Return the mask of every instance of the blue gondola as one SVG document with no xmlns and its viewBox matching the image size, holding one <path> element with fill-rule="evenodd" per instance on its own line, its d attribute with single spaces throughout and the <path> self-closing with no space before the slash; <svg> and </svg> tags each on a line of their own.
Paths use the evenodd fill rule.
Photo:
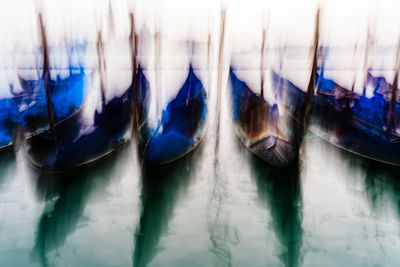
<svg viewBox="0 0 400 267">
<path fill-rule="evenodd" d="M 47 110 L 47 104 L 44 86 L 44 78 L 43 75 L 38 80 L 28 80 L 18 77 L 18 82 L 23 90 L 16 93 L 13 84 L 9 85 L 11 96 L 0 99 L 0 149 L 4 147 L 11 146 L 13 142 L 14 130 L 15 125 L 20 125 L 30 135 L 36 134 L 48 126 L 49 120 Z M 70 116 L 80 108 L 86 93 L 86 85 L 90 77 L 85 74 L 82 66 L 77 70 L 70 67 L 70 76 L 64 79 L 58 78 L 49 82 L 52 89 L 52 101 L 54 108 L 55 124 Z"/>
<path fill-rule="evenodd" d="M 47 106 L 44 71 L 42 75 L 38 80 L 28 80 L 18 77 L 23 91 L 19 93 L 12 92 L 14 96 L 15 104 L 18 110 L 18 114 L 15 119 L 17 123 L 23 126 L 28 133 L 35 133 L 47 127 L 49 122 Z M 48 85 L 51 96 L 51 101 L 53 106 L 54 122 L 57 123 L 69 117 L 80 108 L 87 93 L 87 85 L 91 77 L 85 74 L 85 69 L 81 66 L 75 70 L 70 65 L 70 72 L 68 77 L 63 79 L 58 76 L 55 80 L 51 80 Z"/>
<path fill-rule="evenodd" d="M 358 94 L 348 89 L 344 88 L 332 80 L 324 77 L 324 71 L 323 67 L 317 78 L 316 91 L 312 101 L 311 119 L 312 123 L 310 129 L 326 140 L 341 148 L 362 156 L 368 158 L 381 162 L 394 165 L 400 165 L 400 135 L 398 132 L 400 117 L 400 105 L 398 99 L 396 102 L 393 117 L 394 126 L 389 128 L 387 118 L 392 87 L 383 77 L 374 77 L 369 73 L 366 81 L 374 87 L 374 92 L 372 97 Z M 282 90 L 292 115 L 300 122 L 300 119 L 294 110 L 297 106 L 305 101 L 305 92 L 286 79 Z M 274 82 L 284 79 L 274 72 Z"/>
<path fill-rule="evenodd" d="M 195 148 L 201 141 L 205 134 L 205 129 L 207 114 L 207 94 L 200 80 L 195 73 L 191 64 L 190 66 L 187 78 L 175 98 L 171 100 L 163 111 L 161 120 L 156 127 L 150 127 L 147 121 L 150 102 L 150 87 L 141 68 L 139 67 L 138 77 L 137 98 L 136 103 L 138 112 L 137 123 L 139 126 L 139 140 L 144 159 L 147 163 L 154 164 L 165 164 L 173 161 L 183 156 Z"/>
<path fill-rule="evenodd" d="M 104 60 L 104 54 L 100 31 L 98 34 L 97 49 L 99 64 L 99 73 L 101 96 L 101 107 L 100 111 L 92 109 L 90 105 L 83 104 L 73 115 L 66 118 L 57 123 L 52 123 L 50 117 L 50 129 L 39 134 L 32 136 L 26 140 L 26 149 L 27 157 L 31 163 L 37 167 L 53 172 L 60 172 L 74 169 L 90 163 L 110 153 L 130 139 L 125 137 L 131 123 L 132 105 L 132 85 L 120 95 L 115 96 L 111 99 L 106 99 L 103 80 Z M 53 94 L 56 87 L 60 92 L 68 91 L 81 102 L 82 99 L 80 93 L 80 86 L 76 87 L 76 83 L 65 83 L 58 87 L 49 79 L 48 59 L 46 53 L 44 53 L 45 62 L 44 67 L 43 81 L 46 100 L 47 111 L 49 115 L 54 115 L 54 111 L 57 110 L 53 101 L 62 101 L 63 98 Z M 93 121 L 87 120 L 86 114 L 93 114 Z M 92 87 L 90 78 L 84 86 Z M 41 33 L 45 35 L 44 28 Z M 45 44 L 45 36 L 43 39 Z M 82 75 L 82 69 L 80 73 Z"/>
<path fill-rule="evenodd" d="M 236 131 L 243 144 L 253 153 L 260 158 L 272 165 L 277 166 L 284 166 L 290 164 L 296 156 L 298 150 L 296 141 L 292 130 L 294 127 L 294 120 L 287 125 L 283 125 L 279 120 L 279 109 L 277 104 L 270 105 L 262 96 L 257 94 L 248 87 L 246 83 L 239 79 L 231 68 L 229 74 L 232 99 L 232 115 Z"/>
<path fill-rule="evenodd" d="M 0 150 L 7 147 L 11 146 L 12 144 L 14 132 L 14 124 L 12 118 L 13 114 L 16 114 L 15 106 L 12 98 L 7 97 L 3 97 L 5 98 L 0 99 Z"/>
<path fill-rule="evenodd" d="M 83 114 L 86 107 L 85 105 L 72 116 L 62 121 L 55 126 L 55 132 L 56 140 L 50 139 L 43 135 L 37 135 L 27 139 L 26 143 L 28 159 L 36 166 L 51 171 L 64 171 L 73 169 L 90 163 L 110 153 L 128 141 L 125 136 L 130 125 L 132 108 L 131 87 L 121 95 L 113 98 L 105 103 L 100 112 L 95 111 L 94 116 L 93 124 L 87 127 Z M 86 129 L 83 133 L 80 131 Z"/>
</svg>

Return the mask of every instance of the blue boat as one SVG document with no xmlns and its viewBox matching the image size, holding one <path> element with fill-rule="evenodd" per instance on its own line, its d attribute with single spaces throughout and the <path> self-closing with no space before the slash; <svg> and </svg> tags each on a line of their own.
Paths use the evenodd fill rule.
<svg viewBox="0 0 400 267">
<path fill-rule="evenodd" d="M 45 70 L 38 80 L 26 80 L 19 76 L 19 83 L 24 91 L 17 93 L 11 90 L 14 96 L 14 101 L 18 111 L 18 115 L 15 121 L 19 124 L 24 127 L 27 133 L 34 134 L 48 127 L 49 123 L 48 104 L 47 105 L 45 82 Z M 54 123 L 57 123 L 67 118 L 80 109 L 87 93 L 88 89 L 88 84 L 90 84 L 91 75 L 86 75 L 83 66 L 75 67 L 69 66 L 69 75 L 66 79 L 59 76 L 54 80 L 48 81 L 47 85 L 50 92 L 54 118 Z"/>
<path fill-rule="evenodd" d="M 70 117 L 55 125 L 55 133 L 56 139 L 49 138 L 45 135 L 40 134 L 31 137 L 26 140 L 26 149 L 29 161 L 35 166 L 53 172 L 58 172 L 71 170 L 93 162 L 105 156 L 126 143 L 129 139 L 126 134 L 130 127 L 132 108 L 131 88 L 128 88 L 122 95 L 117 96 L 106 102 L 100 112 L 96 111 L 93 115 L 93 123 L 88 127 L 83 115 L 85 106 Z M 80 130 L 87 129 L 83 132 Z"/>
<path fill-rule="evenodd" d="M 232 101 L 232 117 L 234 122 L 235 130 L 241 141 L 252 153 L 273 166 L 281 167 L 290 164 L 295 158 L 297 154 L 298 148 L 293 129 L 295 129 L 295 121 L 291 120 L 288 124 L 281 123 L 279 116 L 279 109 L 277 104 L 270 105 L 261 95 L 257 94 L 248 87 L 248 85 L 237 77 L 232 67 L 229 72 Z"/>
<path fill-rule="evenodd" d="M 175 97 L 167 105 L 163 111 L 161 120 L 156 127 L 151 127 L 148 122 L 148 118 L 151 92 L 149 83 L 146 78 L 141 67 L 139 67 L 138 76 L 138 85 L 136 89 L 136 103 L 137 114 L 136 118 L 138 127 L 139 141 L 143 159 L 148 163 L 153 164 L 166 164 L 178 159 L 193 150 L 202 140 L 205 134 L 205 129 L 207 114 L 207 94 L 200 79 L 195 74 L 192 65 L 190 65 L 187 78 Z"/>
<path fill-rule="evenodd" d="M 50 172 L 60 172 L 72 170 L 95 161 L 109 154 L 127 142 L 130 138 L 126 136 L 131 125 L 132 103 L 132 95 L 133 85 L 129 86 L 124 92 L 109 99 L 105 99 L 105 90 L 103 81 L 104 59 L 104 53 L 101 38 L 101 34 L 99 32 L 97 44 L 97 48 L 99 63 L 99 70 L 100 88 L 91 88 L 91 90 L 101 90 L 101 106 L 100 110 L 96 109 L 84 103 L 81 108 L 71 115 L 57 123 L 50 123 L 50 129 L 26 139 L 26 149 L 27 157 L 31 163 L 35 166 Z M 46 100 L 47 110 L 49 115 L 54 114 L 54 107 L 52 91 L 54 84 L 48 79 L 49 73 L 48 68 L 44 68 L 44 85 L 46 93 Z M 81 100 L 79 92 L 80 87 L 73 83 L 66 83 L 58 89 L 70 90 L 74 93 L 74 89 L 78 90 L 78 100 Z M 92 120 L 88 120 L 86 114 L 92 114 Z"/>
<path fill-rule="evenodd" d="M 324 69 L 322 68 L 316 80 L 316 91 L 312 99 L 311 123 L 310 130 L 316 133 L 324 139 L 341 148 L 364 157 L 377 161 L 393 165 L 400 165 L 400 136 L 399 132 L 400 112 L 400 108 L 399 99 L 396 99 L 393 112 L 389 123 L 390 100 L 393 90 L 393 86 L 388 83 L 384 77 L 375 77 L 368 73 L 366 83 L 372 85 L 374 89 L 373 96 L 368 98 L 365 94 L 358 94 L 341 86 L 334 81 L 324 77 Z M 285 84 L 282 88 L 282 95 L 287 101 L 288 108 L 295 119 L 300 120 L 299 115 L 294 111 L 298 105 L 305 102 L 306 93 L 302 90 L 286 79 Z M 274 82 L 284 79 L 274 72 Z"/>
<path fill-rule="evenodd" d="M 12 119 L 13 115 L 16 114 L 16 109 L 12 98 L 6 97 L 0 99 L 0 150 L 7 147 L 11 146 L 13 141 L 14 129 L 14 123 Z"/>
</svg>

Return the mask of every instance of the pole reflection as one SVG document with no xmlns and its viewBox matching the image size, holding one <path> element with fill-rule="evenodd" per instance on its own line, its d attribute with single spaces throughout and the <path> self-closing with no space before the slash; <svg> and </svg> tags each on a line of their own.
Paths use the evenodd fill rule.
<svg viewBox="0 0 400 267">
<path fill-rule="evenodd" d="M 133 266 L 137 267 L 146 266 L 157 256 L 160 251 L 159 244 L 161 237 L 167 232 L 169 223 L 172 218 L 176 204 L 181 201 L 193 179 L 193 174 L 196 168 L 196 163 L 201 157 L 202 143 L 196 152 L 194 151 L 179 160 L 166 165 L 156 166 L 144 165 L 142 170 L 141 181 L 140 210 L 140 216 L 134 239 L 134 249 L 132 257 Z"/>
<path fill-rule="evenodd" d="M 207 209 L 208 217 L 208 225 L 209 237 L 211 244 L 210 252 L 214 255 L 214 266 L 232 266 L 231 246 L 234 246 L 240 243 L 239 235 L 237 229 L 230 225 L 229 201 L 228 182 L 224 179 L 224 175 L 221 172 L 221 168 L 217 157 L 214 161 L 214 177 L 210 200 L 209 201 Z"/>
<path fill-rule="evenodd" d="M 130 146 L 123 146 L 121 150 L 114 153 L 96 163 L 70 173 L 54 174 L 44 173 L 37 170 L 32 170 L 33 176 L 33 184 L 37 196 L 40 200 L 45 201 L 45 205 L 37 225 L 34 244 L 30 257 L 32 262 L 38 262 L 42 266 L 53 266 L 48 258 L 47 254 L 52 251 L 56 250 L 65 244 L 68 237 L 78 227 L 80 222 L 85 221 L 84 211 L 90 195 L 101 192 L 106 190 L 111 180 L 116 178 L 114 171 L 120 167 L 120 164 L 115 164 L 130 153 Z"/>
<path fill-rule="evenodd" d="M 272 224 L 273 230 L 283 249 L 279 257 L 283 264 L 289 267 L 302 265 L 303 259 L 302 244 L 303 246 L 303 234 L 302 221 L 303 213 L 302 208 L 303 204 L 302 202 L 301 185 L 299 177 L 299 164 L 297 159 L 294 164 L 286 168 L 275 168 L 268 165 L 263 161 L 253 156 L 249 159 L 251 163 L 252 177 L 257 187 L 258 198 L 270 209 L 270 214 L 272 218 Z"/>
</svg>

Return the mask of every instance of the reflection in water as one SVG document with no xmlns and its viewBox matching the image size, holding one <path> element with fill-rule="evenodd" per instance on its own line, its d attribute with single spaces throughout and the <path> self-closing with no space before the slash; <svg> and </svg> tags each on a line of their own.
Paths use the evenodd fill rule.
<svg viewBox="0 0 400 267">
<path fill-rule="evenodd" d="M 4 149 L 0 151 L 0 188 L 4 182 L 5 183 L 7 179 L 11 178 L 10 175 L 9 171 L 16 168 L 16 156 L 12 146 L 8 148 L 4 148 Z"/>
<path fill-rule="evenodd" d="M 400 179 L 399 168 L 379 163 L 374 161 L 350 154 L 347 152 L 343 151 L 339 154 L 349 163 L 353 171 L 361 170 L 363 175 L 362 176 L 364 187 L 364 191 L 371 210 L 375 213 L 376 217 L 387 216 L 391 208 L 395 209 L 396 214 L 400 219 Z"/>
<path fill-rule="evenodd" d="M 210 251 L 215 257 L 215 266 L 232 266 L 231 245 L 236 245 L 240 243 L 238 231 L 230 225 L 230 215 L 227 207 L 229 204 L 227 200 L 229 195 L 227 185 L 222 174 L 218 159 L 216 159 L 214 163 L 214 169 L 215 173 L 211 195 L 208 206 L 208 227 L 211 246 Z"/>
<path fill-rule="evenodd" d="M 113 175 L 113 170 L 119 167 L 115 163 L 129 152 L 130 146 L 124 146 L 121 150 L 116 152 L 94 164 L 72 172 L 60 174 L 51 174 L 39 172 L 35 178 L 34 183 L 38 197 L 46 201 L 43 212 L 39 219 L 37 227 L 34 247 L 31 252 L 31 261 L 38 261 L 43 266 L 51 266 L 48 261 L 47 257 L 47 253 L 62 247 L 65 243 L 67 238 L 78 226 L 80 221 L 82 221 L 84 209 L 90 195 L 95 191 L 102 191 L 106 189 Z M 37 173 L 37 170 L 32 171 Z"/>
<path fill-rule="evenodd" d="M 302 173 L 305 178 L 302 182 L 304 218 L 303 226 L 307 234 L 306 245 L 302 250 L 306 252 L 304 262 L 311 266 L 320 266 L 323 262 L 325 266 L 399 266 L 399 218 L 398 214 L 399 206 L 399 181 L 396 176 L 398 169 L 391 170 L 387 165 L 378 164 L 342 150 L 321 140 L 307 141 L 308 153 Z"/>
<path fill-rule="evenodd" d="M 362 161 L 362 167 L 365 171 L 365 192 L 371 207 L 374 212 L 379 213 L 381 209 L 385 207 L 387 201 L 391 202 L 397 210 L 395 211 L 400 218 L 400 182 L 399 169 L 394 169 L 382 166 L 382 165 L 372 162 Z"/>
<path fill-rule="evenodd" d="M 175 205 L 179 200 L 185 194 L 193 175 L 191 175 L 195 170 L 195 163 L 201 152 L 197 150 L 187 155 L 183 158 L 167 165 L 155 166 L 146 165 L 143 167 L 141 181 L 141 194 L 140 199 L 141 203 L 139 223 L 136 230 L 134 243 L 133 262 L 133 266 L 146 266 L 155 258 L 159 251 L 158 244 L 163 234 L 167 231 L 169 222 L 172 219 Z M 196 149 L 203 149 L 200 143 L 200 147 Z"/>
<path fill-rule="evenodd" d="M 298 162 L 284 169 L 274 168 L 257 158 L 253 156 L 251 159 L 252 171 L 252 175 L 257 186 L 258 195 L 261 201 L 267 204 L 270 209 L 273 229 L 278 240 L 283 247 L 283 252 L 279 255 L 281 260 L 285 266 L 298 266 L 302 265 L 303 259 L 302 247 L 303 241 L 302 216 L 302 206 L 301 187 L 299 179 L 299 166 Z"/>
</svg>

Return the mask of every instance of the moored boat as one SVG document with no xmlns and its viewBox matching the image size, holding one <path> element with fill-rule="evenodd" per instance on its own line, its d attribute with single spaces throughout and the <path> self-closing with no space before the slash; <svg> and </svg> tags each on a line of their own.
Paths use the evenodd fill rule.
<svg viewBox="0 0 400 267">
<path fill-rule="evenodd" d="M 238 78 L 232 68 L 229 73 L 233 107 L 232 108 L 232 116 L 237 134 L 244 145 L 253 153 L 260 158 L 272 165 L 277 166 L 285 166 L 292 162 L 296 155 L 298 149 L 296 141 L 290 131 L 294 129 L 293 121 L 287 125 L 281 122 L 279 116 L 279 109 L 276 103 L 272 105 L 267 102 L 261 95 L 257 94 L 248 87 L 247 84 Z"/>
<path fill-rule="evenodd" d="M 311 122 L 309 129 L 327 141 L 341 148 L 364 157 L 377 161 L 393 165 L 400 165 L 400 136 L 399 132 L 400 110 L 400 106 L 399 99 L 396 99 L 391 117 L 390 114 L 390 102 L 392 95 L 396 90 L 393 90 L 394 86 L 388 83 L 384 77 L 374 77 L 368 72 L 365 87 L 369 86 L 374 89 L 372 96 L 368 97 L 363 94 L 359 94 L 350 89 L 345 88 L 332 80 L 324 77 L 324 69 L 321 69 L 321 73 L 317 75 L 316 90 L 312 99 Z M 306 93 L 285 78 L 283 90 L 292 115 L 299 121 L 301 120 L 294 110 L 297 104 L 305 101 Z M 274 80 L 284 79 L 276 73 L 274 73 Z"/>
<path fill-rule="evenodd" d="M 33 165 L 46 170 L 54 172 L 58 172 L 70 170 L 93 162 L 114 151 L 129 140 L 128 131 L 130 129 L 132 109 L 132 85 L 123 92 L 109 99 L 105 98 L 105 87 L 103 81 L 104 59 L 103 43 L 99 32 L 97 43 L 97 48 L 99 64 L 98 69 L 99 87 L 95 86 L 95 83 L 91 84 L 91 91 L 96 90 L 101 90 L 101 107 L 83 104 L 81 108 L 71 116 L 58 123 L 54 123 L 52 127 L 48 131 L 32 136 L 26 140 L 26 151 L 28 159 Z M 51 98 L 47 98 L 47 105 L 52 104 Z M 47 91 L 50 85 L 46 83 L 45 87 Z M 46 74 L 49 69 L 45 69 Z"/>
<path fill-rule="evenodd" d="M 14 131 L 14 123 L 12 119 L 14 113 L 15 114 L 16 112 L 15 107 L 11 98 L 9 97 L 5 97 L 0 99 L 0 150 L 1 150 L 8 147 L 12 145 L 13 141 Z"/>
<path fill-rule="evenodd" d="M 202 83 L 195 73 L 192 66 L 190 64 L 187 78 L 175 97 L 169 102 L 163 111 L 161 120 L 153 127 L 147 123 L 150 101 L 150 96 L 151 92 L 149 83 L 145 77 L 142 69 L 139 66 L 138 79 L 139 83 L 137 89 L 138 98 L 136 104 L 140 111 L 138 118 L 139 132 L 139 138 L 143 159 L 149 163 L 154 164 L 165 164 L 173 161 L 183 156 L 195 148 L 201 141 L 205 134 L 205 130 L 207 114 L 207 94 Z"/>
<path fill-rule="evenodd" d="M 270 72 L 272 81 L 269 84 L 268 90 L 273 94 L 267 99 L 264 95 L 264 59 L 265 29 L 263 33 L 261 56 L 261 81 L 260 92 L 257 93 L 253 90 L 243 81 L 239 78 L 231 66 L 229 74 L 232 102 L 232 116 L 235 129 L 242 143 L 255 155 L 273 166 L 280 167 L 286 166 L 298 159 L 299 151 L 301 147 L 304 134 L 308 124 L 310 113 L 310 107 L 308 99 L 314 89 L 316 74 L 317 53 L 319 38 L 319 9 L 316 15 L 315 33 L 314 40 L 312 64 L 309 84 L 306 92 L 300 91 L 305 94 L 301 98 L 287 97 L 282 92 L 283 88 L 287 87 L 288 83 L 274 72 Z M 292 116 L 291 113 L 297 115 L 297 117 Z M 292 105 L 288 105 L 289 100 Z"/>
</svg>

